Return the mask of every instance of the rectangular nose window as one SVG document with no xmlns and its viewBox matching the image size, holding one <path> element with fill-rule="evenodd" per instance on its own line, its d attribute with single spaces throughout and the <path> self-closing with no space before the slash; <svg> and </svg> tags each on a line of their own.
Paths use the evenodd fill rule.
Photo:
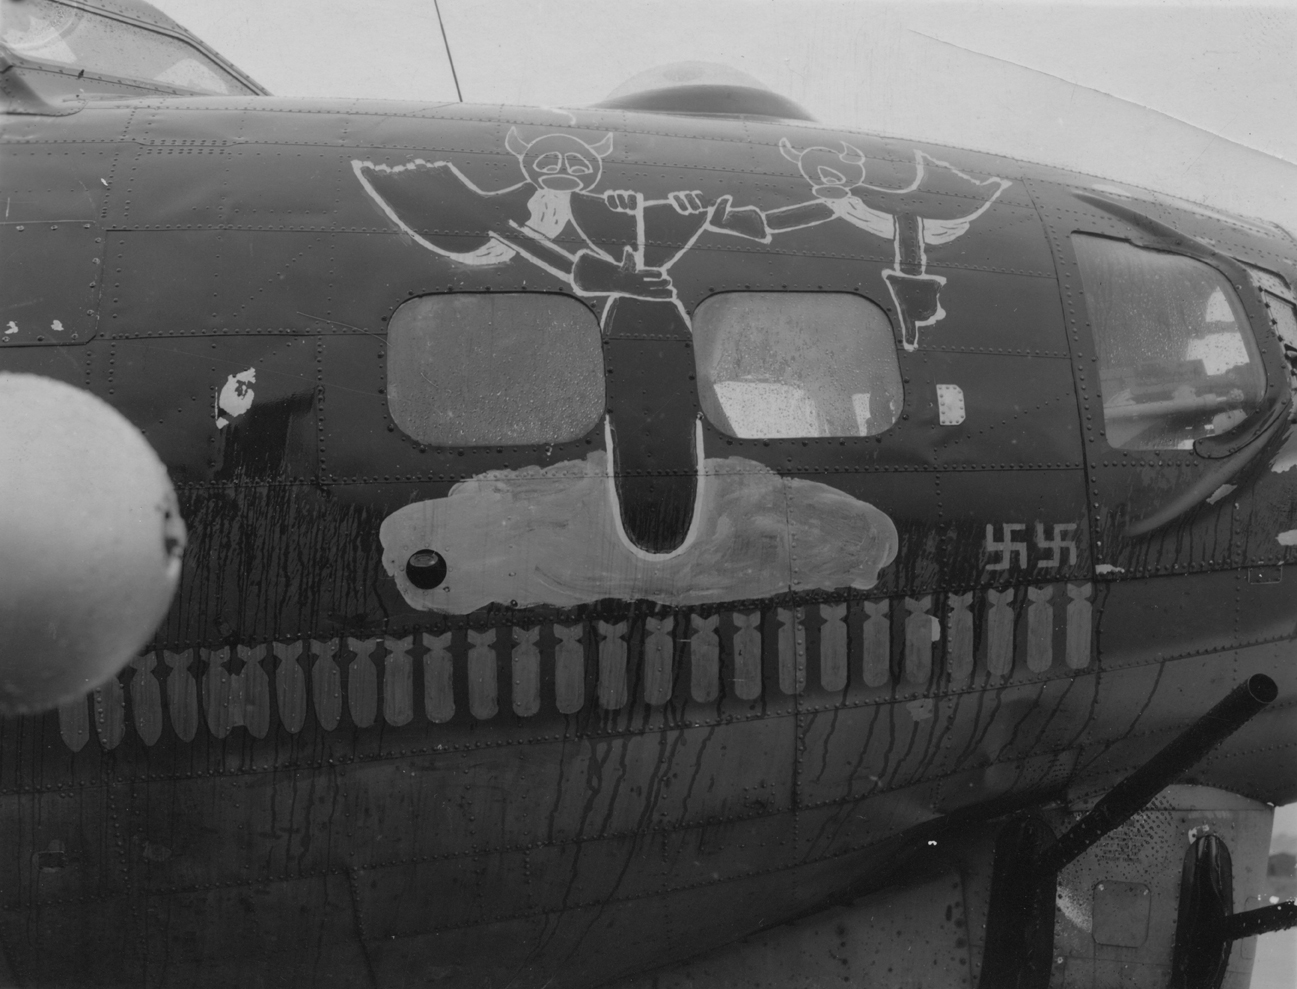
<svg viewBox="0 0 1297 989">
<path fill-rule="evenodd" d="M 388 401 L 396 426 L 418 441 L 437 446 L 515 445 L 564 442 L 581 438 L 599 422 L 606 407 L 601 333 L 593 312 L 572 297 L 541 293 L 457 293 L 425 296 L 407 301 L 392 315 L 388 332 Z"/>
<path fill-rule="evenodd" d="M 732 292 L 709 297 L 695 309 L 693 324 L 700 399 L 706 417 L 719 429 L 738 438 L 793 438 L 865 436 L 880 433 L 892 425 L 901 413 L 903 394 L 892 326 L 882 308 L 858 296 L 841 293 Z"/>
<path fill-rule="evenodd" d="M 1192 449 L 1195 440 L 1229 431 L 1258 408 L 1265 388 L 1265 376 L 1247 318 L 1231 285 L 1214 267 L 1193 258 L 1140 248 L 1121 241 L 1079 234 L 1072 237 L 1080 269 L 1088 311 L 1095 334 L 1107 440 L 1114 447 L 1132 449 Z"/>
</svg>

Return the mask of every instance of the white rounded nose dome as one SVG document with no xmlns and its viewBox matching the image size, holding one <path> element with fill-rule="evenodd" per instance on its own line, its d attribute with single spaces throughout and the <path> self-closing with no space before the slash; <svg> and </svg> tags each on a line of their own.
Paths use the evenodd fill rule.
<svg viewBox="0 0 1297 989">
<path fill-rule="evenodd" d="M 142 433 L 106 402 L 72 385 L 36 375 L 0 372 L 0 715 L 42 711 L 83 695 L 117 673 L 152 635 L 168 609 L 179 578 L 186 532 L 166 469 Z"/>
</svg>

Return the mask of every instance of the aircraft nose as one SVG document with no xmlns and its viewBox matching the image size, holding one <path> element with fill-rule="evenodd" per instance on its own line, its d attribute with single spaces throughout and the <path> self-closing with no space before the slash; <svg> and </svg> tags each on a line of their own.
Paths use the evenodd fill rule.
<svg viewBox="0 0 1297 989">
<path fill-rule="evenodd" d="M 179 578 L 186 531 L 166 469 L 143 435 L 108 403 L 71 385 L 33 374 L 0 372 L 0 714 L 36 713 L 77 697 L 115 675 L 150 637 L 168 609 Z"/>
</svg>

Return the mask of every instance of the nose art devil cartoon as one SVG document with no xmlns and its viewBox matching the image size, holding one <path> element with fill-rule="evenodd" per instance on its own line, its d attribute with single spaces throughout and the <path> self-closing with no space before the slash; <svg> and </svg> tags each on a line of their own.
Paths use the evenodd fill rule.
<svg viewBox="0 0 1297 989">
<path fill-rule="evenodd" d="M 770 230 L 786 230 L 840 218 L 874 235 L 894 241 L 894 266 L 881 272 L 902 320 L 904 345 L 909 351 L 917 348 L 920 327 L 931 326 L 946 315 L 938 299 L 945 277 L 927 272 L 926 246 L 946 244 L 963 235 L 1011 183 L 994 177 L 979 181 L 921 151 L 915 151 L 914 179 L 904 187 L 891 189 L 865 183 L 866 157 L 859 149 L 843 141 L 841 152 L 818 146 L 798 151 L 785 139 L 779 140 L 782 155 L 797 165 L 817 199 L 767 214 Z"/>
<path fill-rule="evenodd" d="M 357 177 L 386 214 L 425 248 L 470 266 L 501 264 L 519 256 L 564 281 L 580 296 L 604 298 L 605 359 L 619 389 L 610 397 L 605 432 L 613 467 L 621 520 L 627 539 L 647 554 L 678 551 L 694 528 L 703 456 L 695 412 L 659 385 L 664 381 L 688 381 L 694 369 L 688 346 L 669 346 L 668 340 L 688 345 L 692 332 L 668 272 L 705 230 L 766 242 L 771 238 L 760 210 L 734 207 L 728 195 L 708 202 L 696 191 L 673 192 L 661 199 L 647 199 L 637 191 L 612 190 L 594 194 L 603 174 L 603 161 L 613 148 L 612 133 L 592 145 L 570 134 L 550 133 L 528 141 L 512 127 L 506 135 L 505 146 L 517 159 L 523 181 L 498 191 L 484 191 L 450 162 L 417 160 L 396 167 L 353 161 Z M 632 415 L 629 396 L 642 396 Z"/>
<path fill-rule="evenodd" d="M 417 159 L 395 166 L 355 160 L 351 167 L 377 207 L 418 244 L 458 264 L 487 267 L 522 260 L 552 275 L 581 297 L 603 299 L 604 364 L 616 387 L 608 389 L 603 450 L 592 450 L 584 461 L 486 473 L 458 484 L 447 496 L 405 506 L 383 522 L 384 565 L 409 603 L 418 608 L 463 613 L 496 601 L 566 606 L 614 595 L 673 604 L 728 600 L 787 590 L 793 572 L 802 588 L 871 587 L 897 550 L 897 530 L 885 513 L 824 483 L 783 477 L 767 466 L 739 457 L 707 458 L 697 409 L 661 383 L 693 380 L 692 328 L 672 279 L 672 269 L 706 231 L 768 244 L 776 233 L 841 218 L 899 244 L 895 274 L 926 284 L 921 241 L 943 236 L 935 221 L 887 213 L 903 197 L 864 185 L 863 155 L 810 148 L 797 154 L 815 199 L 767 211 L 689 190 L 651 198 L 638 191 L 601 190 L 613 135 L 591 142 L 560 132 L 527 139 L 511 127 L 503 143 L 517 164 L 519 180 L 503 189 L 484 190 L 451 162 Z M 434 545 L 456 576 L 428 589 L 408 581 L 406 560 Z"/>
</svg>

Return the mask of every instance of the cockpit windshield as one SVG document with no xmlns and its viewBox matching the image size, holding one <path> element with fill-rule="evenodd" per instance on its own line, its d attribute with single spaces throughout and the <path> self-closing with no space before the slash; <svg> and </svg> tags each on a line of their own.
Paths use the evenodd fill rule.
<svg viewBox="0 0 1297 989">
<path fill-rule="evenodd" d="M 1075 234 L 1073 239 L 1098 352 L 1100 381 L 1107 437 L 1111 446 L 1129 449 L 1192 449 L 1196 440 L 1224 433 L 1258 410 L 1267 381 L 1247 318 L 1233 287 L 1216 269 L 1198 260 L 1101 237 Z"/>
<path fill-rule="evenodd" d="M 0 44 L 18 59 L 82 78 L 85 74 L 115 80 L 138 80 L 148 84 L 148 89 L 216 95 L 247 95 L 255 92 L 191 44 L 181 38 L 81 7 L 68 5 L 53 0 L 0 0 Z"/>
</svg>

